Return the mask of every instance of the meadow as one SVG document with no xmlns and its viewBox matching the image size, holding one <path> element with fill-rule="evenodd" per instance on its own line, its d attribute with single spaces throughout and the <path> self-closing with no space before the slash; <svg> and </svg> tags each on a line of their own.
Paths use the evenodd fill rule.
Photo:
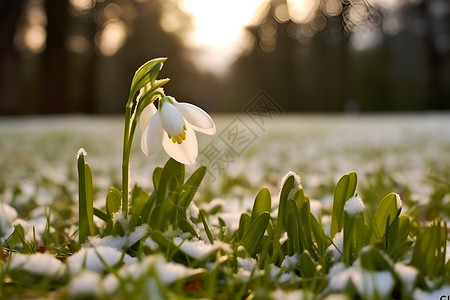
<svg viewBox="0 0 450 300">
<path fill-rule="evenodd" d="M 120 216 L 116 191 L 120 189 L 122 152 L 123 117 L 68 116 L 0 118 L 0 274 L 2 299 L 50 298 L 141 299 L 181 299 L 185 298 L 242 299 L 433 299 L 450 294 L 450 248 L 448 223 L 450 215 L 450 115 L 441 113 L 342 115 L 291 114 L 257 114 L 212 115 L 218 129 L 215 136 L 199 135 L 199 156 L 196 164 L 186 167 L 170 159 L 162 150 L 149 158 L 140 151 L 138 129 L 131 153 L 131 218 L 124 219 Z M 81 146 L 88 153 L 81 155 L 92 171 L 93 222 L 87 234 L 79 223 L 79 166 Z"/>
</svg>

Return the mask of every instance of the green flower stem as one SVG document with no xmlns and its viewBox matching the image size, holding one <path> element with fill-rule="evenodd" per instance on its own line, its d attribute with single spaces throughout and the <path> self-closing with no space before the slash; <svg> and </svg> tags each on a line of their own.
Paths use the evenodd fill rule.
<svg viewBox="0 0 450 300">
<path fill-rule="evenodd" d="M 132 145 L 135 131 L 137 126 L 137 122 L 142 111 L 144 107 L 139 106 L 146 106 L 152 104 L 158 97 L 163 97 L 164 93 L 155 89 L 155 87 L 153 87 L 141 97 L 140 101 L 137 105 L 135 109 L 135 113 L 133 115 L 133 102 L 134 96 L 130 94 L 126 107 L 124 133 L 123 150 L 122 173 L 122 212 L 125 218 L 129 217 L 128 216 L 129 192 L 129 164 Z M 147 104 L 144 98 L 151 99 Z"/>
<path fill-rule="evenodd" d="M 126 107 L 125 122 L 124 133 L 123 150 L 122 173 L 122 212 L 127 219 L 128 213 L 129 189 L 129 163 L 132 140 L 130 137 L 132 137 L 130 129 L 130 125 L 132 117 L 132 97 L 130 97 L 127 103 Z"/>
</svg>

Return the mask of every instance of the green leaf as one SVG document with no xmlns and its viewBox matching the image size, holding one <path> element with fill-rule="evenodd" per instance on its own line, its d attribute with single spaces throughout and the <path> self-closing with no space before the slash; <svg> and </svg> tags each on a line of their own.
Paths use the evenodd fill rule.
<svg viewBox="0 0 450 300">
<path fill-rule="evenodd" d="M 249 214 L 244 212 L 245 213 L 242 213 L 240 217 L 238 230 L 237 233 L 237 240 L 242 240 L 242 239 L 244 235 L 248 230 L 249 227 L 251 223 L 251 218 Z"/>
<path fill-rule="evenodd" d="M 410 233 L 411 225 L 408 215 L 400 215 L 394 222 L 398 225 L 394 227 L 392 226 L 394 223 L 390 226 L 389 230 L 391 231 L 390 236 L 392 238 L 391 245 L 395 245 L 395 244 L 404 240 L 408 237 Z"/>
<path fill-rule="evenodd" d="M 309 202 L 309 197 L 306 195 L 305 194 L 303 189 L 301 188 L 300 187 L 296 193 L 295 192 L 295 197 L 294 197 L 297 204 L 297 208 L 298 207 L 300 211 L 305 203 L 305 202 Z"/>
<path fill-rule="evenodd" d="M 162 65 L 167 58 L 155 58 L 145 63 L 136 71 L 131 83 L 130 94 L 134 95 L 151 80 L 155 80 L 157 76 Z"/>
<path fill-rule="evenodd" d="M 156 200 L 156 193 L 154 190 L 153 192 L 150 196 L 142 209 L 141 214 L 143 222 L 149 224 L 149 218 L 150 216 Z"/>
<path fill-rule="evenodd" d="M 94 213 L 93 202 L 93 185 L 92 174 L 89 165 L 84 161 L 84 157 L 83 153 L 80 153 L 78 160 L 79 189 L 79 240 L 80 244 L 86 242 L 88 236 L 91 236 L 95 234 L 95 228 L 93 220 Z"/>
<path fill-rule="evenodd" d="M 380 240 L 384 236 L 386 232 L 386 228 L 392 224 L 399 215 L 401 210 L 400 201 L 399 195 L 395 193 L 390 193 L 383 198 L 375 215 L 375 236 L 376 240 Z"/>
<path fill-rule="evenodd" d="M 159 73 L 162 68 L 163 64 L 162 62 L 158 62 L 150 69 L 149 74 L 150 80 L 152 81 L 156 80 L 157 77 Z"/>
<path fill-rule="evenodd" d="M 291 250 L 289 254 L 292 255 L 295 253 L 299 254 L 303 252 L 304 248 L 302 247 L 304 243 L 301 243 L 301 237 L 302 233 L 300 227 L 301 229 L 301 223 L 299 214 L 297 204 L 293 199 L 289 199 L 288 204 L 287 223 L 288 225 L 286 229 L 288 236 L 288 246 L 289 250 Z"/>
<path fill-rule="evenodd" d="M 170 81 L 170 78 L 165 78 L 161 79 L 155 80 L 155 82 L 153 82 L 153 84 L 152 88 L 155 90 L 161 87 Z"/>
<path fill-rule="evenodd" d="M 309 254 L 315 256 L 316 251 L 313 247 L 312 237 L 311 235 L 312 231 L 310 218 L 311 214 L 310 209 L 310 204 L 309 199 L 310 198 L 306 197 L 305 201 L 300 210 L 301 229 L 302 231 L 300 234 L 301 238 L 300 242 L 304 245 L 303 247 L 309 251 Z"/>
<path fill-rule="evenodd" d="M 367 247 L 369 248 L 365 248 L 361 252 L 360 257 L 361 267 L 369 271 L 382 271 L 386 270 L 393 273 L 392 263 L 388 256 L 382 251 L 372 246 Z"/>
<path fill-rule="evenodd" d="M 268 212 L 263 212 L 251 223 L 249 229 L 244 235 L 241 241 L 242 244 L 249 254 L 250 256 L 255 257 L 256 254 L 261 247 L 261 241 L 266 229 L 269 222 L 270 216 Z"/>
<path fill-rule="evenodd" d="M 183 232 L 187 232 L 191 233 L 192 236 L 198 237 L 198 235 L 194 228 L 192 226 L 187 220 L 183 219 L 182 218 L 179 222 L 179 226 L 180 228 Z M 208 229 L 209 231 L 209 228 Z"/>
<path fill-rule="evenodd" d="M 436 220 L 428 227 L 422 229 L 417 238 L 413 252 L 411 264 L 419 269 L 422 275 L 427 277 L 432 280 L 445 274 L 445 257 L 446 249 L 447 227 L 446 222 L 438 220 Z"/>
<path fill-rule="evenodd" d="M 109 189 L 106 199 L 106 211 L 108 215 L 112 218 L 114 213 L 118 212 L 120 210 L 121 204 L 121 197 L 122 197 L 121 193 L 119 189 L 113 186 Z"/>
<path fill-rule="evenodd" d="M 411 227 L 409 217 L 406 215 L 402 215 L 395 219 L 393 223 L 388 227 L 388 231 L 386 235 L 386 239 L 384 245 L 389 254 L 394 260 L 398 260 L 404 254 L 411 244 L 407 239 L 409 235 Z"/>
<path fill-rule="evenodd" d="M 343 262 L 348 266 L 352 264 L 365 244 L 365 233 L 364 214 L 357 214 L 356 216 L 352 216 L 348 215 L 348 213 L 344 211 L 344 216 L 343 239 Z"/>
<path fill-rule="evenodd" d="M 149 221 L 149 225 L 153 228 L 161 229 L 160 228 L 159 223 L 161 222 L 159 221 L 162 215 L 162 205 L 156 205 L 153 210 L 150 217 Z"/>
<path fill-rule="evenodd" d="M 159 171 L 154 173 L 154 178 L 157 188 L 156 199 L 155 204 L 158 214 L 155 214 L 155 211 L 152 212 L 150 222 L 154 228 L 164 231 L 168 228 L 169 225 L 178 226 L 178 218 L 180 215 L 180 211 L 178 205 L 180 200 L 187 195 L 186 191 L 183 191 L 185 170 L 185 166 L 171 158 L 166 163 L 162 171 L 159 179 L 159 183 L 157 183 L 158 179 L 157 179 Z M 183 213 L 184 217 L 185 219 L 185 213 Z"/>
<path fill-rule="evenodd" d="M 112 235 L 113 227 L 114 224 L 113 219 L 109 219 L 106 223 L 106 224 L 105 228 L 104 228 L 101 236 L 104 237 L 110 235 Z"/>
<path fill-rule="evenodd" d="M 348 266 L 351 265 L 355 257 L 354 256 L 354 251 L 352 251 L 354 247 L 355 236 L 354 231 L 355 233 L 355 225 L 353 221 L 353 218 L 349 216 L 345 212 L 344 217 L 344 223 L 343 228 L 344 226 L 343 235 L 343 247 L 342 251 L 343 257 L 343 261 L 347 267 Z"/>
<path fill-rule="evenodd" d="M 260 191 L 256 196 L 252 210 L 251 218 L 251 222 L 253 222 L 256 218 L 258 216 L 262 213 L 265 212 L 269 212 L 270 214 L 271 208 L 271 196 L 269 190 L 265 187 L 260 190 Z"/>
<path fill-rule="evenodd" d="M 198 189 L 198 188 L 202 181 L 204 177 L 206 171 L 206 167 L 205 166 L 201 166 L 191 175 L 183 186 L 182 190 L 185 191 L 184 195 L 179 202 L 178 205 L 185 209 L 187 209 L 189 206 Z"/>
<path fill-rule="evenodd" d="M 289 196 L 295 184 L 295 179 L 293 175 L 291 175 L 285 181 L 281 190 L 280 195 L 278 209 L 278 214 L 276 223 L 274 231 L 273 242 L 273 254 L 272 261 L 275 261 L 279 255 L 280 245 L 279 241 L 284 228 L 288 225 L 286 224 L 287 218 L 287 205 Z"/>
<path fill-rule="evenodd" d="M 106 222 L 108 222 L 111 218 L 107 213 L 102 210 L 98 209 L 99 208 L 94 208 L 94 215 Z"/>
<path fill-rule="evenodd" d="M 183 184 L 185 172 L 185 168 L 184 164 L 179 163 L 172 158 L 170 158 L 165 165 L 162 171 L 157 191 L 158 191 L 157 196 L 156 203 L 159 204 L 163 203 L 163 201 L 173 195 L 177 192 L 177 188 Z"/>
<path fill-rule="evenodd" d="M 207 223 L 205 216 L 204 217 L 205 212 L 202 210 L 200 210 L 199 214 L 201 219 L 206 233 L 209 241 L 212 244 L 214 244 L 214 239 Z"/>
<path fill-rule="evenodd" d="M 411 229 L 411 223 L 407 215 L 401 215 L 395 220 L 389 228 L 388 252 L 391 258 L 396 261 L 401 259 L 406 254 L 413 242 L 408 239 Z"/>
<path fill-rule="evenodd" d="M 329 244 L 329 240 L 327 236 L 325 235 L 323 226 L 319 223 L 315 217 L 312 214 L 310 215 L 311 227 L 315 243 L 317 246 L 317 256 L 320 258 L 325 258 L 326 250 Z"/>
<path fill-rule="evenodd" d="M 330 233 L 332 239 L 336 233 L 341 231 L 343 226 L 344 220 L 344 206 L 346 201 L 355 195 L 356 188 L 357 182 L 357 176 L 355 172 L 351 172 L 344 175 L 339 181 L 335 189 L 333 205 L 332 209 Z"/>
<path fill-rule="evenodd" d="M 130 212 L 131 212 L 131 217 L 129 221 L 129 229 L 132 230 L 137 226 L 142 224 L 143 223 L 147 221 L 143 217 L 143 210 L 147 203 L 149 199 L 149 195 L 141 188 L 137 186 L 135 186 L 132 193 L 131 198 L 131 202 L 132 204 Z"/>
<path fill-rule="evenodd" d="M 315 276 L 316 272 L 316 266 L 309 252 L 307 251 L 303 251 L 303 252 L 300 256 L 300 274 L 302 278 L 311 278 Z"/>
<path fill-rule="evenodd" d="M 9 247 L 11 249 L 13 249 L 15 245 L 20 244 L 22 244 L 23 248 L 25 249 L 26 253 L 32 253 L 34 252 L 32 248 L 29 243 L 26 242 L 25 237 L 24 229 L 23 229 L 22 225 L 18 224 L 19 225 L 14 225 L 14 230 L 12 234 L 8 237 L 6 243 Z"/>
<path fill-rule="evenodd" d="M 163 168 L 161 167 L 156 167 L 154 170 L 152 178 L 153 180 L 153 181 L 154 188 L 157 192 L 159 184 L 163 170 Z"/>
</svg>

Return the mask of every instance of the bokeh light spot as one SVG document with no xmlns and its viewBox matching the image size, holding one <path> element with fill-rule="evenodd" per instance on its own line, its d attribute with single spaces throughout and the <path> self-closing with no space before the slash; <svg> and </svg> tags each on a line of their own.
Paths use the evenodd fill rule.
<svg viewBox="0 0 450 300">
<path fill-rule="evenodd" d="M 72 35 L 68 40 L 67 47 L 68 45 L 69 50 L 73 52 L 78 54 L 82 54 L 88 51 L 90 46 L 90 44 L 86 37 L 81 35 Z"/>
<path fill-rule="evenodd" d="M 116 20 L 106 23 L 96 40 L 97 45 L 102 53 L 107 56 L 111 56 L 115 54 L 124 44 L 126 40 L 127 36 L 127 29 L 124 23 L 118 20 Z"/>
<path fill-rule="evenodd" d="M 281 3 L 283 4 L 280 4 L 276 7 L 274 12 L 276 20 L 281 23 L 284 23 L 288 21 L 289 19 L 289 13 L 287 5 L 285 3 Z"/>
<path fill-rule="evenodd" d="M 319 5 L 319 1 L 315 0 L 287 0 L 288 10 L 290 19 L 297 23 L 310 23 L 315 15 L 315 11 L 317 10 Z"/>
<path fill-rule="evenodd" d="M 95 5 L 95 0 L 69 0 L 70 2 L 70 3 L 75 10 L 80 13 L 84 13 L 88 11 L 94 7 Z"/>
</svg>

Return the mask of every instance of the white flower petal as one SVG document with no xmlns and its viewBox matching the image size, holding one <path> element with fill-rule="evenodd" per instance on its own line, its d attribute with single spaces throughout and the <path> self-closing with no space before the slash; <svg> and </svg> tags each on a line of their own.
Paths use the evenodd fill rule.
<svg viewBox="0 0 450 300">
<path fill-rule="evenodd" d="M 163 129 L 171 136 L 178 136 L 183 130 L 184 124 L 184 120 L 182 115 L 180 111 L 173 105 L 168 101 L 163 101 L 160 113 L 161 117 L 161 121 Z"/>
<path fill-rule="evenodd" d="M 187 122 L 192 125 L 193 129 L 202 133 L 212 135 L 216 133 L 216 129 L 215 124 L 211 117 L 202 109 L 192 104 L 188 103 L 175 103 L 175 107 L 179 110 Z"/>
<path fill-rule="evenodd" d="M 144 130 L 152 116 L 157 112 L 157 110 L 154 104 L 152 103 L 150 104 L 144 108 L 140 116 L 139 121 L 139 126 L 142 132 Z"/>
<path fill-rule="evenodd" d="M 154 114 L 149 121 L 146 126 L 142 134 L 141 139 L 141 148 L 144 153 L 148 156 L 154 154 L 160 147 L 162 143 L 163 137 L 165 135 L 162 126 L 160 116 L 159 114 Z"/>
<path fill-rule="evenodd" d="M 164 134 L 162 145 L 166 152 L 173 158 L 179 162 L 188 165 L 192 165 L 195 161 L 197 157 L 198 151 L 198 146 L 196 137 L 195 133 L 191 127 L 187 127 L 186 134 L 186 139 L 180 144 L 175 143 Z"/>
</svg>

